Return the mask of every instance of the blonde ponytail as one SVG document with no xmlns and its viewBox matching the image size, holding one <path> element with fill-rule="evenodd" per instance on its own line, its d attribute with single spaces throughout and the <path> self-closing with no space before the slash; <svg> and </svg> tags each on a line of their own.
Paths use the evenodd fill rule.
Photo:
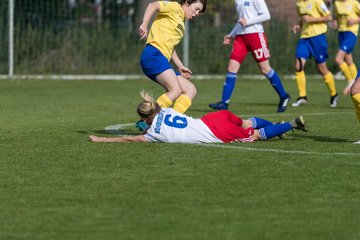
<svg viewBox="0 0 360 240">
<path fill-rule="evenodd" d="M 143 101 L 139 103 L 139 104 L 137 107 L 137 112 L 141 118 L 145 118 L 152 117 L 159 112 L 161 108 L 156 102 L 153 98 L 151 94 L 143 89 L 144 90 L 141 90 L 140 94 L 143 99 Z"/>
</svg>

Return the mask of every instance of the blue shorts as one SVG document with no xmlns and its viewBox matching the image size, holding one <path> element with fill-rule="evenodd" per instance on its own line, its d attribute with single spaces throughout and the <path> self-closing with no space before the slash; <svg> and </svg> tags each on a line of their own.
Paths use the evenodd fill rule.
<svg viewBox="0 0 360 240">
<path fill-rule="evenodd" d="M 353 32 L 347 31 L 345 32 L 340 32 L 338 33 L 339 49 L 347 53 L 351 53 L 353 50 L 355 46 L 357 41 L 357 37 Z"/>
<path fill-rule="evenodd" d="M 315 60 L 317 64 L 325 63 L 328 58 L 328 54 L 327 52 L 328 46 L 325 34 L 322 34 L 317 36 L 308 38 L 304 38 L 300 39 L 297 45 L 296 52 L 296 57 L 299 58 L 310 59 L 308 58 L 314 57 Z"/>
<path fill-rule="evenodd" d="M 173 68 L 166 57 L 156 48 L 153 46 L 149 44 L 147 44 L 141 56 L 140 63 L 143 71 L 145 75 L 154 81 L 156 81 L 156 76 L 161 73 L 169 69 L 173 69 Z M 174 70 L 177 75 L 181 75 L 179 73 Z"/>
</svg>

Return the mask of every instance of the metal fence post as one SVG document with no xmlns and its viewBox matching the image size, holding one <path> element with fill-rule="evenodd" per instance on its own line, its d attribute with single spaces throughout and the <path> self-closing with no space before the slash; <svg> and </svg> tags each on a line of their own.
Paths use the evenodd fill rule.
<svg viewBox="0 0 360 240">
<path fill-rule="evenodd" d="M 14 72 L 13 67 L 14 69 L 14 0 L 9 0 L 9 68 L 8 75 L 10 78 L 13 77 Z"/>
<path fill-rule="evenodd" d="M 189 32 L 190 34 L 189 27 L 189 22 L 187 19 L 185 22 L 185 28 L 183 48 L 183 60 L 184 66 L 189 67 L 189 47 L 190 40 Z"/>
</svg>

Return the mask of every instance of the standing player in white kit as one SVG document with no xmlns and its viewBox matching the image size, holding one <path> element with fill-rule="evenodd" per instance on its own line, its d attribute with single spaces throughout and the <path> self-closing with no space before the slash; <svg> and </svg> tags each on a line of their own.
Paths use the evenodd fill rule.
<svg viewBox="0 0 360 240">
<path fill-rule="evenodd" d="M 280 98 L 277 110 L 277 112 L 281 112 L 285 111 L 290 99 L 290 95 L 286 92 L 278 75 L 270 65 L 269 61 L 270 55 L 267 39 L 262 23 L 263 22 L 270 20 L 270 13 L 264 0 L 235 0 L 235 6 L 238 16 L 238 21 L 231 32 L 224 37 L 223 45 L 230 45 L 233 41 L 233 47 L 228 65 L 226 79 L 223 87 L 222 98 L 220 102 L 209 104 L 209 107 L 213 109 L 220 110 L 228 109 L 228 106 L 236 81 L 237 74 L 243 61 L 248 53 L 250 51 L 257 64 L 262 74 L 268 79 Z"/>
</svg>

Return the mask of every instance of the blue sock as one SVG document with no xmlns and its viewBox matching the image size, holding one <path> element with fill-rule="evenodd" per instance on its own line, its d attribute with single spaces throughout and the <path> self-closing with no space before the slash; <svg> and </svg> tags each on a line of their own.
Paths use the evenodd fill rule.
<svg viewBox="0 0 360 240">
<path fill-rule="evenodd" d="M 257 129 L 258 129 L 268 126 L 273 125 L 274 123 L 264 119 L 256 117 L 252 117 L 248 119 L 252 121 L 252 128 Z"/>
<path fill-rule="evenodd" d="M 236 73 L 227 72 L 226 79 L 224 83 L 222 95 L 222 102 L 229 103 L 230 101 L 231 96 L 235 86 L 236 80 Z"/>
<path fill-rule="evenodd" d="M 259 129 L 260 136 L 262 140 L 266 140 L 282 134 L 292 129 L 293 127 L 288 121 L 287 123 L 272 125 L 273 126 L 269 126 Z"/>
<path fill-rule="evenodd" d="M 268 78 L 271 84 L 275 90 L 278 94 L 280 98 L 284 98 L 288 95 L 287 94 L 278 75 L 272 68 L 265 76 Z"/>
</svg>

